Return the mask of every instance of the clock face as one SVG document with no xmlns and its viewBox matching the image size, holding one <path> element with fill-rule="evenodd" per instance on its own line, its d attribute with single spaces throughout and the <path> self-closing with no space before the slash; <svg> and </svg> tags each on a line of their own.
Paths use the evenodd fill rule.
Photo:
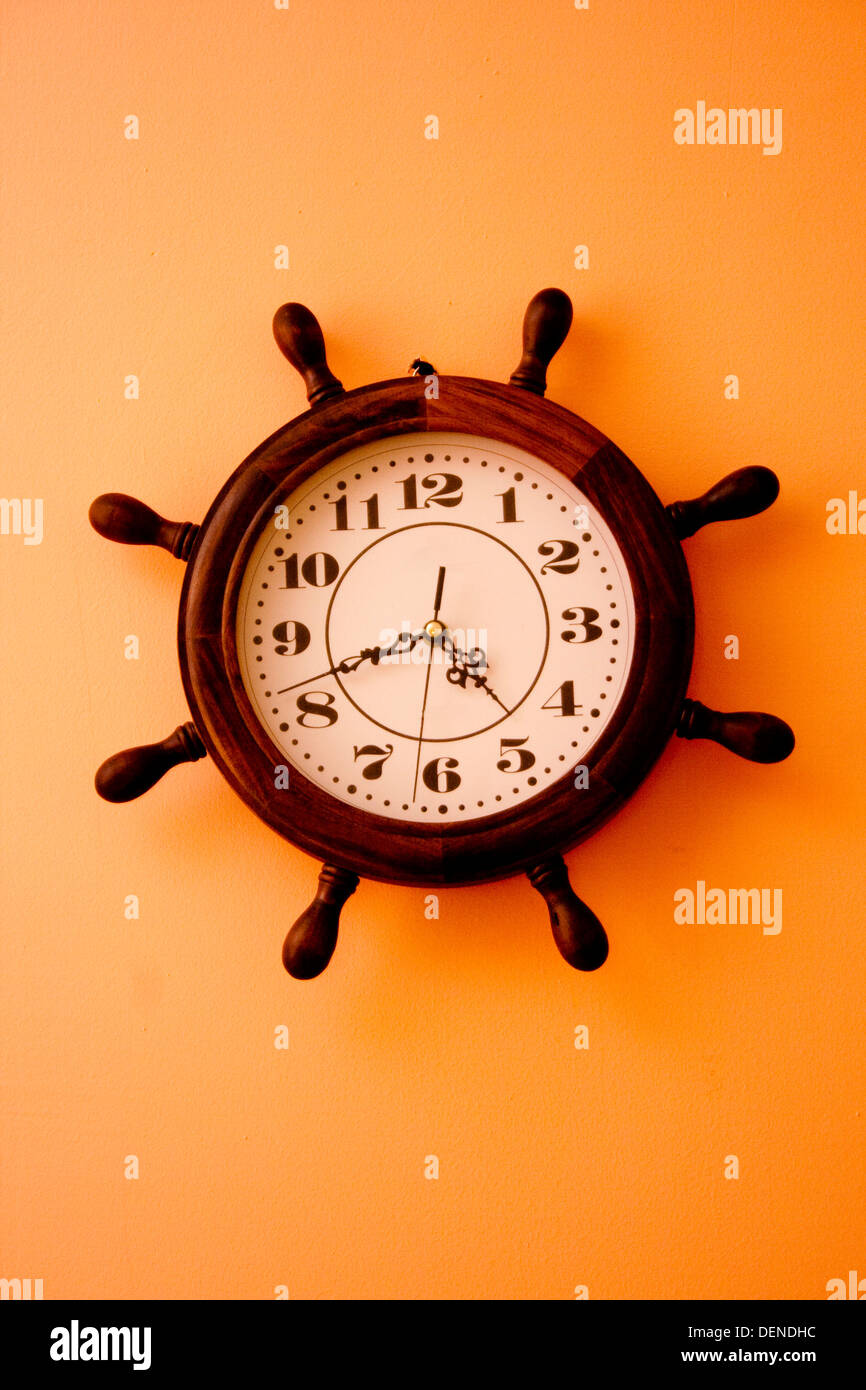
<svg viewBox="0 0 866 1390">
<path fill-rule="evenodd" d="M 597 509 L 562 473 L 518 447 L 471 435 L 427 432 L 388 437 L 346 452 L 307 479 L 275 508 L 252 550 L 239 589 L 236 638 L 241 677 L 252 707 L 291 776 L 293 769 L 340 801 L 384 817 L 428 825 L 485 819 L 525 803 L 568 775 L 576 780 L 622 697 L 633 656 L 635 623 L 633 594 L 622 553 Z"/>
</svg>

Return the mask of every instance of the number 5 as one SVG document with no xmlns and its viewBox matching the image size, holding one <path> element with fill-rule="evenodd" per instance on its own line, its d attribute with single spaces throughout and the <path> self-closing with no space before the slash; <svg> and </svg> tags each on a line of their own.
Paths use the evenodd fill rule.
<svg viewBox="0 0 866 1390">
<path fill-rule="evenodd" d="M 525 771 L 534 765 L 536 760 L 534 754 L 522 746 L 528 742 L 528 738 L 516 739 L 501 738 L 500 743 L 500 759 L 497 763 L 497 768 L 506 773 L 516 773 Z M 514 753 L 519 761 L 515 764 L 508 760 Z"/>
</svg>

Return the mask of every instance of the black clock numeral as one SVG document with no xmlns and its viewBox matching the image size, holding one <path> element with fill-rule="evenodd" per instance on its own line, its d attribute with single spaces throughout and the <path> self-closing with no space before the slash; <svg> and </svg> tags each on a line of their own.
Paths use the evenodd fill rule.
<svg viewBox="0 0 866 1390">
<path fill-rule="evenodd" d="M 369 498 L 362 500 L 362 504 L 367 508 L 367 521 L 364 529 L 386 529 L 381 527 L 379 522 L 378 499 L 378 495 L 375 494 Z"/>
<path fill-rule="evenodd" d="M 577 713 L 582 711 L 582 705 L 575 704 L 574 685 L 573 680 L 567 680 L 559 687 L 541 708 L 558 710 L 561 716 L 573 716 Z"/>
<path fill-rule="evenodd" d="M 463 499 L 462 486 L 462 480 L 459 476 L 448 473 L 427 476 L 421 484 L 426 488 L 434 488 L 439 477 L 444 481 L 437 491 L 432 493 L 430 498 L 426 499 L 425 506 L 429 506 L 432 502 L 445 507 L 456 507 Z"/>
<path fill-rule="evenodd" d="M 290 654 L 295 656 L 306 650 L 310 643 L 311 637 L 309 629 L 302 623 L 292 620 L 288 620 L 279 623 L 274 627 L 272 635 L 276 642 L 275 651 L 278 655 Z"/>
<path fill-rule="evenodd" d="M 569 540 L 550 540 L 541 544 L 538 548 L 538 553 L 543 556 L 554 556 L 541 567 L 542 576 L 549 571 L 561 574 L 572 574 L 579 568 L 579 544 Z M 558 554 L 553 547 L 560 547 Z"/>
<path fill-rule="evenodd" d="M 495 495 L 502 500 L 502 505 L 503 515 L 501 519 L 501 523 L 518 522 L 519 520 L 516 510 L 516 489 L 512 487 L 502 494 Z"/>
<path fill-rule="evenodd" d="M 384 765 L 393 752 L 393 745 L 389 744 L 383 748 L 373 745 L 367 745 L 360 747 L 354 746 L 354 761 L 362 757 L 373 755 L 373 760 L 362 768 L 362 777 L 367 780 L 375 780 L 381 778 Z"/>
<path fill-rule="evenodd" d="M 595 640 L 602 636 L 603 629 L 599 626 L 595 625 L 594 620 L 600 616 L 598 611 L 589 607 L 576 607 L 564 610 L 562 616 L 567 622 L 574 623 L 582 630 L 585 635 L 580 637 L 575 630 L 568 630 L 561 633 L 561 637 L 564 641 L 577 644 L 585 644 Z"/>
<path fill-rule="evenodd" d="M 345 495 L 328 503 L 335 508 L 335 524 L 331 529 L 335 531 L 343 532 L 356 529 L 348 525 L 348 501 Z M 366 506 L 367 512 L 367 521 L 363 529 L 372 530 L 384 529 L 379 522 L 378 495 L 374 494 L 371 498 L 361 500 L 360 505 Z"/>
<path fill-rule="evenodd" d="M 461 778 L 455 770 L 459 765 L 458 760 L 450 757 L 442 757 L 431 760 L 424 769 L 422 776 L 422 780 L 429 790 L 442 794 L 455 790 L 461 784 Z"/>
<path fill-rule="evenodd" d="M 338 531 L 347 531 L 355 528 L 350 528 L 348 524 L 348 502 L 346 496 L 344 495 L 328 503 L 335 508 L 335 525 L 332 529 Z"/>
<path fill-rule="evenodd" d="M 520 739 L 500 738 L 500 758 L 496 766 L 502 772 L 512 774 L 526 771 L 534 765 L 536 761 L 535 755 L 524 746 L 529 739 L 525 737 Z M 514 756 L 519 760 L 515 763 L 509 760 Z"/>
<path fill-rule="evenodd" d="M 431 503 L 446 507 L 456 507 L 463 499 L 463 482 L 459 476 L 447 473 L 426 476 L 422 481 L 422 486 L 427 489 L 439 489 L 421 503 L 418 502 L 417 479 L 414 474 L 403 480 L 398 480 L 403 489 L 404 495 L 403 505 L 399 510 L 410 510 L 430 507 Z"/>
<path fill-rule="evenodd" d="M 404 491 L 404 500 L 401 510 L 412 509 L 418 509 L 419 505 L 417 498 L 417 480 L 414 474 L 405 479 L 399 481 Z"/>
<path fill-rule="evenodd" d="M 313 729 L 321 729 L 332 726 L 337 721 L 339 713 L 332 707 L 336 698 L 333 693 L 320 691 L 301 694 L 297 700 L 297 707 L 301 712 L 297 721 L 301 727 Z M 314 722 L 320 719 L 324 722 Z"/>
<path fill-rule="evenodd" d="M 300 574 L 307 584 L 317 587 L 325 587 L 334 582 L 339 573 L 339 564 L 332 555 L 322 552 L 315 552 L 304 559 L 300 566 Z M 304 587 L 299 578 L 299 559 L 297 553 L 279 562 L 285 567 L 285 583 L 279 587 L 289 589 L 298 589 Z"/>
<path fill-rule="evenodd" d="M 338 531 L 347 531 L 355 528 L 349 528 L 348 521 L 348 503 L 347 499 L 344 495 L 328 503 L 335 508 L 335 525 L 332 529 Z"/>
</svg>

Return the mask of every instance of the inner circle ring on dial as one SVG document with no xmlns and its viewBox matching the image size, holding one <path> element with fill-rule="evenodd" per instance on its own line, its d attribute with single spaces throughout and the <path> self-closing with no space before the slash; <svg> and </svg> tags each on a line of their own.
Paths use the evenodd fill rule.
<svg viewBox="0 0 866 1390">
<path fill-rule="evenodd" d="M 330 621 L 333 604 L 344 581 L 356 563 L 369 553 L 373 548 L 406 531 L 436 527 L 444 527 L 473 532 L 498 545 L 516 559 L 534 584 L 541 604 L 545 628 L 542 656 L 538 667 L 521 699 L 510 709 L 487 725 L 470 733 L 442 738 L 424 738 L 425 743 L 449 743 L 480 735 L 507 719 L 524 703 L 534 688 L 541 674 L 549 651 L 550 629 L 548 612 L 542 591 L 535 576 L 521 556 L 509 546 L 488 532 L 465 524 L 435 521 L 400 527 L 375 541 L 357 554 L 340 576 L 329 601 L 325 621 L 325 642 L 327 656 L 332 666 L 336 665 L 330 642 Z M 393 729 L 376 719 L 362 706 L 355 701 L 343 683 L 339 674 L 335 673 L 335 679 L 340 689 L 356 710 L 372 723 L 395 736 L 417 741 L 416 736 Z"/>
</svg>

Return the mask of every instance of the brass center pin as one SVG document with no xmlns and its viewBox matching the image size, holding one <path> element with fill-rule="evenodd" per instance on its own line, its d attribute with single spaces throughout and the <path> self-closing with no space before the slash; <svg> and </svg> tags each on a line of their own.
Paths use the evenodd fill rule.
<svg viewBox="0 0 866 1390">
<path fill-rule="evenodd" d="M 425 626 L 425 631 L 429 637 L 434 638 L 441 636 L 445 630 L 444 625 L 435 619 L 429 621 Z"/>
</svg>

